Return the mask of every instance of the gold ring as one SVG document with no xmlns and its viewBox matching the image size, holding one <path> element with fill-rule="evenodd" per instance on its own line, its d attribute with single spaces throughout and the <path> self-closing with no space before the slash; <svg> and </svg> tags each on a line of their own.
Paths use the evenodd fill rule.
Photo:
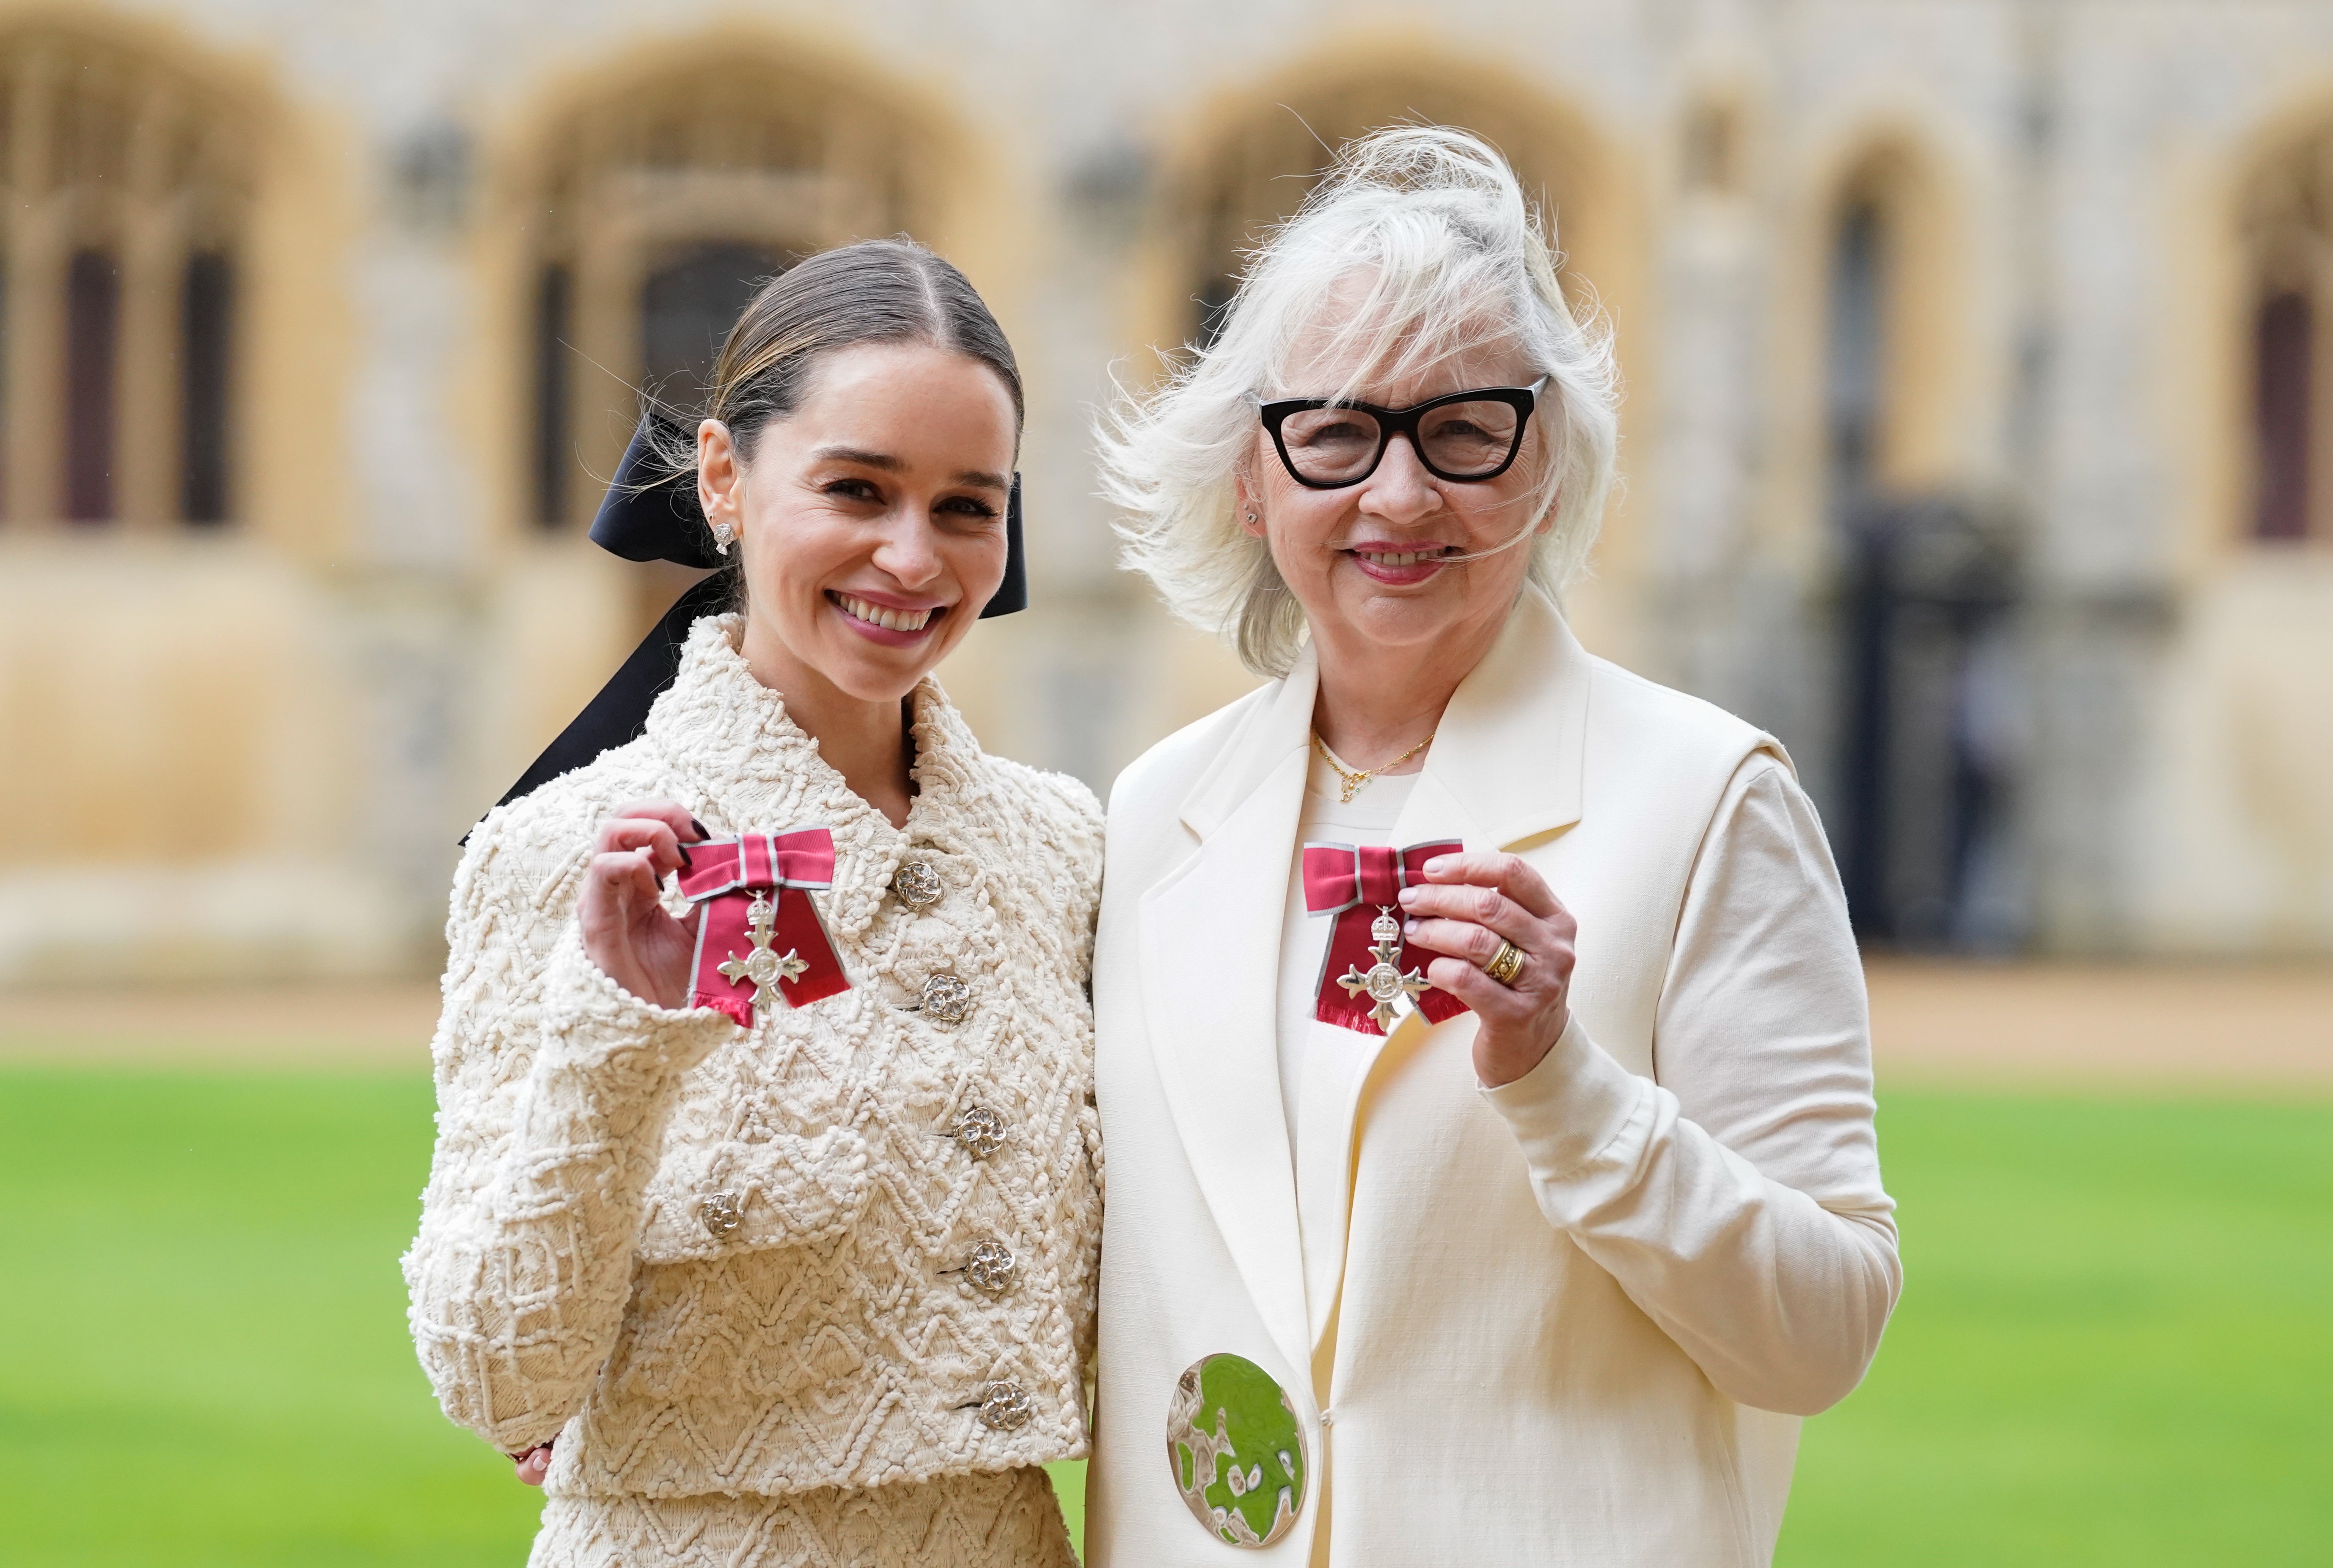
<svg viewBox="0 0 2333 1568">
<path fill-rule="evenodd" d="M 1483 966 L 1485 974 L 1499 984 L 1511 987 L 1520 973 L 1524 962 L 1524 953 L 1512 942 L 1503 938 L 1498 951 L 1491 960 Z"/>
</svg>

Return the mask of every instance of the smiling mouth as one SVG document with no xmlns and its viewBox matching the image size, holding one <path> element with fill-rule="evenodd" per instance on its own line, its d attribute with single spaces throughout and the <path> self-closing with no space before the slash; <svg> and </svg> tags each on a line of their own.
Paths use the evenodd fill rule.
<svg viewBox="0 0 2333 1568">
<path fill-rule="evenodd" d="M 1348 551 L 1359 560 L 1377 567 L 1387 569 L 1399 569 L 1435 562 L 1456 552 L 1455 546 L 1435 546 L 1426 549 L 1406 551 L 1387 551 L 1356 548 Z"/>
<path fill-rule="evenodd" d="M 877 605 L 851 595 L 830 591 L 830 598 L 847 615 L 857 620 L 888 630 L 911 633 L 923 630 L 943 606 L 921 609 L 903 609 Z"/>
</svg>

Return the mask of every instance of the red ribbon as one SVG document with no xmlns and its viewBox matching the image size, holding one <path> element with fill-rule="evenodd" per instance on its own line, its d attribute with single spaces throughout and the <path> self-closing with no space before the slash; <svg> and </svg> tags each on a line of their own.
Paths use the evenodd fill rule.
<svg viewBox="0 0 2333 1568">
<path fill-rule="evenodd" d="M 750 962 L 757 948 L 767 948 L 773 987 L 792 1007 L 800 1008 L 850 989 L 850 981 L 818 915 L 809 892 L 830 890 L 836 860 L 830 828 L 811 826 L 776 834 L 750 834 L 687 846 L 692 865 L 679 879 L 683 895 L 700 907 L 691 1005 L 716 1008 L 750 1028 L 758 984 L 742 972 L 724 974 L 722 965 Z M 756 942 L 750 913 L 762 898 L 772 906 L 766 937 Z"/>
<path fill-rule="evenodd" d="M 1318 981 L 1315 1017 L 1321 1021 L 1368 1034 L 1383 1033 L 1375 1018 L 1375 1003 L 1366 992 L 1350 992 L 1338 981 L 1350 972 L 1368 973 L 1378 962 L 1370 928 L 1383 909 L 1391 909 L 1397 922 L 1403 918 L 1397 901 L 1401 886 L 1424 883 L 1424 865 L 1430 858 L 1464 850 L 1460 841 L 1435 841 L 1397 850 L 1389 846 L 1358 846 L 1339 843 L 1314 843 L 1302 846 L 1302 878 L 1308 912 L 1334 917 Z M 1456 997 L 1430 986 L 1414 996 L 1414 1005 L 1432 1021 L 1437 1023 L 1468 1009 Z M 1397 934 L 1393 940 L 1396 968 L 1407 970 Z M 1422 972 L 1431 955 L 1419 954 L 1415 968 Z"/>
</svg>

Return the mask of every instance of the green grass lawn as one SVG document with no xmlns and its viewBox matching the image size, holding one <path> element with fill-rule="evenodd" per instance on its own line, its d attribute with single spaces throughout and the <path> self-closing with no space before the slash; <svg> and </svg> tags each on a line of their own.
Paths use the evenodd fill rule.
<svg viewBox="0 0 2333 1568">
<path fill-rule="evenodd" d="M 1882 1123 L 1890 1183 L 1905 1205 L 1909 1295 L 1866 1389 L 1810 1427 L 1780 1559 L 1787 1565 L 2322 1563 L 2333 1526 L 2333 1105 L 2060 1101 L 1992 1095 L 1890 1095 Z M 414 1076 L 36 1070 L 0 1071 L 0 1554 L 8 1564 L 519 1564 L 537 1501 L 493 1454 L 439 1419 L 406 1342 L 397 1257 L 410 1232 L 430 1140 L 428 1085 Z"/>
<path fill-rule="evenodd" d="M 1791 1565 L 2094 1564 L 2323 1564 L 2333 1561 L 2333 1105 L 2091 1101 L 1898 1095 L 1882 1100 L 1882 1165 L 1900 1207 L 1907 1292 L 1865 1386 L 1832 1412 L 1808 1423 L 1778 1562 Z"/>
</svg>

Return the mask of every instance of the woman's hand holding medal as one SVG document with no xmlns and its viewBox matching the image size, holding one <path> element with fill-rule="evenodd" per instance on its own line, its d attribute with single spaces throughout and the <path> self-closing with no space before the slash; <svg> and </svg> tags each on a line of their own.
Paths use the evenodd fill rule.
<svg viewBox="0 0 2333 1568">
<path fill-rule="evenodd" d="M 676 919 L 661 904 L 662 878 L 688 867 L 687 844 L 704 841 L 707 834 L 688 814 L 672 801 L 652 800 L 626 804 L 600 826 L 579 902 L 578 919 L 586 953 L 603 972 L 635 997 L 669 1009 L 686 1006 L 690 993 L 697 909 L 685 920 Z"/>
<path fill-rule="evenodd" d="M 1406 942 L 1444 955 L 1427 967 L 1428 980 L 1468 1005 L 1480 1021 L 1472 1053 L 1479 1082 L 1490 1088 L 1512 1082 L 1535 1068 L 1569 1026 L 1568 991 L 1575 959 L 1576 923 L 1541 875 L 1520 857 L 1506 854 L 1467 854 L 1441 856 L 1426 864 L 1427 884 L 1402 889 Z"/>
</svg>

